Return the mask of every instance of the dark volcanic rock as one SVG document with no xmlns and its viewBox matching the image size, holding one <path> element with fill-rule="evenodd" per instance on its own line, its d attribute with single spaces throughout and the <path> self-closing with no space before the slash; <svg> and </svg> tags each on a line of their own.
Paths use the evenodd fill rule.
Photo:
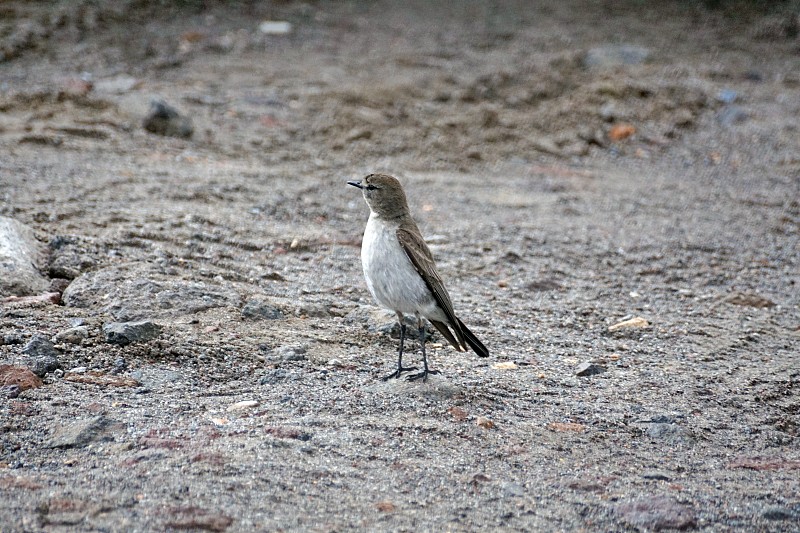
<svg viewBox="0 0 800 533">
<path fill-rule="evenodd" d="M 605 367 L 596 364 L 585 362 L 577 366 L 575 372 L 576 376 L 585 377 L 596 375 L 605 372 Z"/>
<path fill-rule="evenodd" d="M 241 313 L 244 318 L 257 320 L 262 319 L 273 320 L 282 318 L 283 314 L 281 310 L 267 301 L 259 298 L 254 298 L 247 301 L 243 307 Z"/>
<path fill-rule="evenodd" d="M 95 268 L 97 264 L 91 253 L 90 245 L 78 237 L 58 235 L 52 239 L 49 244 L 50 254 L 49 275 L 53 278 L 63 278 L 67 280 L 71 280 L 77 277 L 82 273 Z"/>
<path fill-rule="evenodd" d="M 143 121 L 143 127 L 149 132 L 165 136 L 169 136 L 183 138 L 188 138 L 192 136 L 193 132 L 193 127 L 190 119 L 181 115 L 177 110 L 162 101 L 153 101 L 149 112 Z"/>
<path fill-rule="evenodd" d="M 134 343 L 143 342 L 150 340 L 158 336 L 163 327 L 150 321 L 140 321 L 119 323 L 121 322 L 108 323 L 103 325 L 103 332 L 108 343 L 117 344 L 123 346 Z"/>
<path fill-rule="evenodd" d="M 40 377 L 59 368 L 60 364 L 58 357 L 60 354 L 54 347 L 52 343 L 46 336 L 37 334 L 27 343 L 23 349 L 23 353 L 29 355 L 30 359 L 28 365 L 32 372 Z"/>
</svg>

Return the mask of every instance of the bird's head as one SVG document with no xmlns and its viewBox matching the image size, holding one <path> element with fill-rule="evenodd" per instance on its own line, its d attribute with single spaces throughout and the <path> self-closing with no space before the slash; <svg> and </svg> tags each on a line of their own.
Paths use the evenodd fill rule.
<svg viewBox="0 0 800 533">
<path fill-rule="evenodd" d="M 370 174 L 360 181 L 348 181 L 347 184 L 360 188 L 367 203 L 373 213 L 382 218 L 390 219 L 409 214 L 408 205 L 404 191 L 399 181 L 392 176 L 384 174 Z"/>
</svg>

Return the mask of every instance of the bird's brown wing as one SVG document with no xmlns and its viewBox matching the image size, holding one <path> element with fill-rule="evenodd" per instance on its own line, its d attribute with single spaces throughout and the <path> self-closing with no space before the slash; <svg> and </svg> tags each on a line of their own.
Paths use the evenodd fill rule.
<svg viewBox="0 0 800 533">
<path fill-rule="evenodd" d="M 400 228 L 396 232 L 397 238 L 409 259 L 432 293 L 437 304 L 443 311 L 449 322 L 448 326 L 452 327 L 459 343 L 450 342 L 460 351 L 466 350 L 466 346 L 460 326 L 460 321 L 456 318 L 450 298 L 438 273 L 431 253 L 424 240 L 416 228 Z"/>
</svg>

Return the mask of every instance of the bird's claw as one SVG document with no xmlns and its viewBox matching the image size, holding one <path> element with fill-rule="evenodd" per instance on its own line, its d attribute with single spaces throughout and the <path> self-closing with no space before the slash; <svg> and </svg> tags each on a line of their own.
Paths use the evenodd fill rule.
<svg viewBox="0 0 800 533">
<path fill-rule="evenodd" d="M 415 367 L 400 367 L 392 373 L 382 378 L 383 381 L 387 381 L 390 379 L 399 379 L 402 373 L 418 369 Z"/>
<path fill-rule="evenodd" d="M 406 377 L 406 381 L 416 381 L 421 379 L 423 382 L 427 382 L 427 376 L 430 374 L 439 374 L 440 372 L 436 370 L 428 370 L 415 374 L 410 375 Z"/>
</svg>

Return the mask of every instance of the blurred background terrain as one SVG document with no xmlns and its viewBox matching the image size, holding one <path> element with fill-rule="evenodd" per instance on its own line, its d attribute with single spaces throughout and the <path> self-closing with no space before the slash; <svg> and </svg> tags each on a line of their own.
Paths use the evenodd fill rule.
<svg viewBox="0 0 800 533">
<path fill-rule="evenodd" d="M 29 228 L 35 281 L 0 295 L 0 528 L 4 531 L 72 530 L 339 531 L 610 530 L 795 531 L 800 520 L 800 122 L 800 3 L 727 1 L 395 2 L 0 2 L 0 215 Z M 344 183 L 378 170 L 399 176 L 460 314 L 491 351 L 488 363 L 432 340 L 432 365 L 443 372 L 425 384 L 379 381 L 394 365 L 393 317 L 370 302 L 361 273 L 358 248 L 368 211 L 359 194 Z"/>
</svg>

